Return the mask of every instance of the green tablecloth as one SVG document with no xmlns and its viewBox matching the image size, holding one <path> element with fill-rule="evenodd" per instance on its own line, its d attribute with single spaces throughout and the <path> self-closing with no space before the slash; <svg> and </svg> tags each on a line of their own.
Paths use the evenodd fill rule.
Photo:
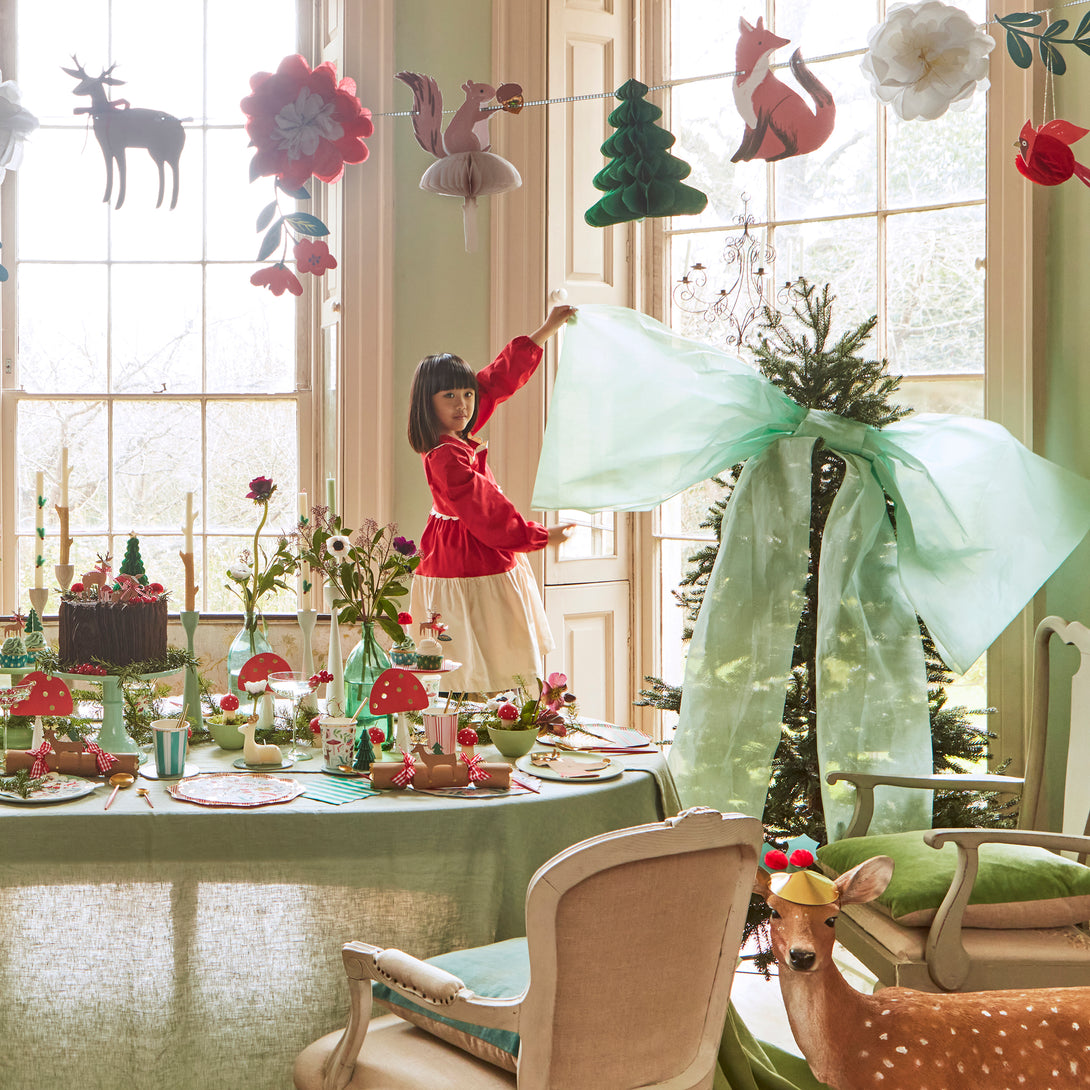
<svg viewBox="0 0 1090 1090">
<path fill-rule="evenodd" d="M 601 832 L 658 819 L 678 807 L 662 758 L 626 756 L 624 777 L 591 785 L 542 782 L 541 793 L 496 800 L 467 801 L 391 792 L 336 807 L 302 797 L 289 804 L 250 810 L 222 810 L 176 802 L 159 781 L 139 781 L 152 789 L 153 810 L 129 787 L 105 812 L 106 784 L 84 799 L 47 807 L 0 806 L 0 1086 L 31 1090 L 66 1086 L 86 1090 L 199 1090 L 232 1084 L 251 1090 L 288 1090 L 293 1056 L 315 1038 L 343 1026 L 348 1001 L 339 949 L 351 938 L 400 947 L 422 957 L 523 934 L 525 890 L 535 869 L 565 847 Z M 226 769 L 238 754 L 204 746 L 190 755 L 202 770 Z M 304 780 L 318 760 L 297 766 Z"/>
</svg>

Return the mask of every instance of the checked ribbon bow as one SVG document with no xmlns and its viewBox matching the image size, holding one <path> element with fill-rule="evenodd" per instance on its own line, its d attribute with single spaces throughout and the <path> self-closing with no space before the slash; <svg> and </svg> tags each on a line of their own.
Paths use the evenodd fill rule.
<svg viewBox="0 0 1090 1090">
<path fill-rule="evenodd" d="M 97 770 L 100 775 L 105 775 L 117 762 L 117 757 L 110 753 L 105 752 L 97 743 L 90 741 L 85 742 L 85 752 L 94 755 Z"/>
<path fill-rule="evenodd" d="M 795 403 L 752 367 L 711 346 L 687 340 L 645 315 L 623 308 L 587 304 L 567 327 L 532 502 L 534 509 L 646 510 L 742 461 L 746 463 L 726 510 L 719 549 L 689 647 L 680 719 L 669 761 L 685 806 L 700 804 L 761 815 L 781 724 L 809 559 L 811 457 L 818 442 L 842 457 L 847 470 L 826 522 L 819 573 L 817 625 L 817 735 L 827 827 L 831 840 L 841 834 L 850 812 L 849 791 L 823 783 L 826 768 L 909 774 L 932 773 L 926 676 L 916 616 L 922 618 L 948 666 L 962 673 L 981 655 L 1090 529 L 1090 482 L 1033 454 L 995 423 L 953 415 L 919 414 L 880 430 Z M 888 789 L 880 800 L 871 831 L 931 825 L 922 793 Z M 887 494 L 895 503 L 896 535 L 885 510 Z"/>
<path fill-rule="evenodd" d="M 411 753 L 403 751 L 403 766 L 400 771 L 392 777 L 392 782 L 402 788 L 406 787 L 411 783 L 415 776 L 415 770 L 414 758 Z"/>
<path fill-rule="evenodd" d="M 34 760 L 31 767 L 30 774 L 30 778 L 36 778 L 44 776 L 49 772 L 49 768 L 45 758 L 49 754 L 54 752 L 53 747 L 48 741 L 43 741 L 37 748 L 29 751 Z"/>
<path fill-rule="evenodd" d="M 485 781 L 490 779 L 490 774 L 481 767 L 483 760 L 483 754 L 475 754 L 471 756 L 467 756 L 466 752 L 462 751 L 460 755 L 462 761 L 464 761 L 468 768 L 468 778 L 470 783 Z"/>
</svg>

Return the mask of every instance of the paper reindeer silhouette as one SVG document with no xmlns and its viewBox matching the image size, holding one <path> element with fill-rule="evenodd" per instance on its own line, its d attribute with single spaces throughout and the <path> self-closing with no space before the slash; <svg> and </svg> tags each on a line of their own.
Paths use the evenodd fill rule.
<svg viewBox="0 0 1090 1090">
<path fill-rule="evenodd" d="M 74 108 L 73 112 L 90 114 L 95 135 L 104 156 L 106 168 L 106 186 L 103 201 L 109 203 L 113 185 L 113 163 L 117 162 L 119 187 L 116 208 L 120 208 L 124 202 L 126 187 L 126 148 L 145 148 L 158 168 L 158 189 L 157 208 L 162 205 L 165 185 L 165 163 L 171 166 L 173 183 L 170 208 L 174 209 L 177 202 L 179 182 L 178 172 L 180 155 L 185 141 L 185 132 L 179 119 L 157 110 L 130 107 L 126 99 L 109 100 L 104 87 L 122 85 L 125 81 L 112 77 L 113 64 L 97 77 L 91 77 L 73 56 L 76 68 L 61 68 L 64 72 L 79 81 L 73 91 L 74 95 L 91 97 L 91 106 Z"/>
</svg>

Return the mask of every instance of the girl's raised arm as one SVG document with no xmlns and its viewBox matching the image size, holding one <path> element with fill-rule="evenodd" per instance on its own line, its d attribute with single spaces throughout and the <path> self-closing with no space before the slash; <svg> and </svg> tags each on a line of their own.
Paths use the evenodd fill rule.
<svg viewBox="0 0 1090 1090">
<path fill-rule="evenodd" d="M 542 326 L 528 336 L 538 347 L 543 347 L 547 340 L 551 337 L 570 319 L 576 315 L 576 307 L 568 305 L 559 305 L 552 308 Z"/>
</svg>

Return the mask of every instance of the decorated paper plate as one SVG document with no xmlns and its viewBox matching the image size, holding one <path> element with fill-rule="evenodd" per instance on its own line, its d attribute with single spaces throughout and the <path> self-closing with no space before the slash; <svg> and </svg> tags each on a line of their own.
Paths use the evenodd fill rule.
<svg viewBox="0 0 1090 1090">
<path fill-rule="evenodd" d="M 0 790 L 0 801 L 8 803 L 23 804 L 45 804 L 69 801 L 86 796 L 92 792 L 97 785 L 85 779 L 56 773 L 48 773 L 43 784 L 34 789 L 24 798 L 18 792 Z"/>
<path fill-rule="evenodd" d="M 238 776 L 233 773 L 225 772 L 208 774 L 182 780 L 169 786 L 167 790 L 176 800 L 209 806 L 238 807 L 252 807 L 289 802 L 305 791 L 304 786 L 293 781 L 261 774 Z"/>
<path fill-rule="evenodd" d="M 536 752 L 519 757 L 515 763 L 518 769 L 543 779 L 574 783 L 596 782 L 619 777 L 624 770 L 621 764 L 604 756 L 565 752 L 561 753 Z"/>
</svg>

